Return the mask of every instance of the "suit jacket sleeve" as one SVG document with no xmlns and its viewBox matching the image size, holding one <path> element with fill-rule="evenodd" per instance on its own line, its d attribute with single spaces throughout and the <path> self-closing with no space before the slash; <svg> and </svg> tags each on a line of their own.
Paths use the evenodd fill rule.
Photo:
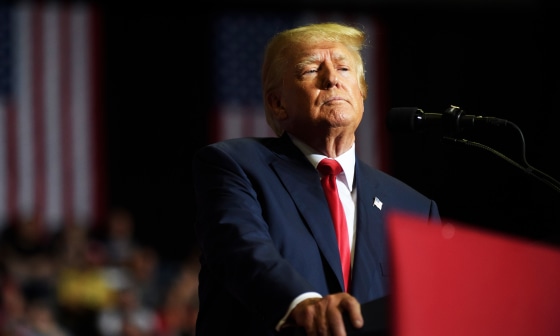
<svg viewBox="0 0 560 336">
<path fill-rule="evenodd" d="M 194 161 L 195 187 L 197 206 L 196 232 L 203 253 L 201 279 L 212 288 L 202 288 L 203 292 L 222 292 L 225 303 L 230 295 L 242 305 L 237 308 L 247 310 L 262 320 L 264 324 L 273 326 L 282 318 L 292 300 L 301 293 L 320 290 L 303 277 L 293 265 L 305 260 L 307 251 L 309 264 L 315 263 L 322 264 L 319 253 L 313 249 L 309 251 L 305 246 L 314 244 L 292 200 L 276 174 L 270 167 L 271 159 L 256 155 L 249 157 L 232 157 L 241 151 L 222 145 L 208 147 L 199 152 Z M 314 267 L 315 271 L 323 276 L 321 267 Z"/>
</svg>

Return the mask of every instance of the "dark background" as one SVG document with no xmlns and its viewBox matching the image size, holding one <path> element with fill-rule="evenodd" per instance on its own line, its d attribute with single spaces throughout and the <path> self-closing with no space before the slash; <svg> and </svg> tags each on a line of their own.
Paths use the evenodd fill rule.
<svg viewBox="0 0 560 336">
<path fill-rule="evenodd" d="M 123 206 L 131 210 L 136 221 L 138 238 L 156 246 L 163 255 L 172 258 L 181 258 L 189 252 L 194 243 L 193 228 L 194 214 L 190 164 L 192 152 L 209 141 L 209 115 L 212 104 L 211 23 L 214 15 L 232 10 L 265 11 L 272 5 L 275 11 L 330 10 L 372 14 L 383 22 L 385 47 L 384 90 L 387 111 L 392 107 L 415 106 L 427 112 L 442 113 L 451 105 L 459 106 L 467 114 L 491 116 L 505 119 L 517 125 L 524 135 L 527 162 L 539 170 L 560 180 L 558 124 L 559 120 L 560 78 L 558 39 L 560 30 L 558 7 L 551 3 L 530 1 L 448 1 L 346 2 L 342 7 L 331 2 L 301 2 L 297 4 L 289 2 L 261 5 L 241 2 L 223 7 L 190 9 L 185 5 L 157 4 L 128 6 L 108 3 L 100 5 L 103 77 L 104 131 L 106 135 L 108 208 Z M 556 233 L 560 220 L 560 192 L 541 182 L 496 155 L 482 149 L 446 141 L 436 132 L 417 132 L 412 134 L 389 133 L 387 144 L 390 154 L 388 171 L 438 202 L 441 214 L 446 218 L 493 230 L 555 244 L 560 243 Z M 519 133 L 513 127 L 465 130 L 459 137 L 482 143 L 521 163 L 523 146 Z"/>
</svg>

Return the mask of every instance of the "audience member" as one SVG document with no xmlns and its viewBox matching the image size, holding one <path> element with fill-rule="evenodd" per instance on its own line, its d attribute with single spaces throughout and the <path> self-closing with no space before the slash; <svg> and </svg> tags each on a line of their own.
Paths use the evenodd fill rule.
<svg viewBox="0 0 560 336">
<path fill-rule="evenodd" d="M 56 312 L 56 308 L 49 301 L 38 299 L 28 301 L 26 310 L 25 331 L 21 336 L 71 336 L 72 334 L 62 326 L 58 319 Z"/>
<path fill-rule="evenodd" d="M 188 258 L 179 271 L 173 282 L 169 286 L 164 300 L 159 311 L 159 316 L 161 324 L 161 332 L 160 336 L 194 336 L 199 307 L 197 294 L 199 265 L 195 258 L 199 254 L 193 255 L 192 258 Z"/>
<path fill-rule="evenodd" d="M 156 311 L 142 304 L 134 287 L 135 286 L 126 285 L 117 291 L 115 303 L 100 310 L 97 320 L 97 326 L 100 336 L 156 336 L 159 330 L 159 326 Z"/>
<path fill-rule="evenodd" d="M 1 284 L 0 293 L 0 336 L 13 336 L 20 335 L 22 330 L 24 330 L 26 322 L 25 309 L 25 298 L 20 286 L 15 282 L 5 276 Z"/>
<path fill-rule="evenodd" d="M 127 261 L 122 267 L 122 269 L 127 281 L 134 285 L 138 293 L 139 298 L 143 305 L 153 308 L 157 308 L 162 302 L 165 289 L 170 279 L 172 270 L 167 270 L 165 265 L 161 262 L 160 257 L 154 248 L 138 244 L 133 248 Z"/>
<path fill-rule="evenodd" d="M 135 225 L 133 217 L 129 210 L 122 208 L 115 208 L 110 212 L 106 223 L 106 227 L 102 228 L 101 241 L 104 245 L 108 265 L 121 266 L 129 260 L 134 250 L 138 243 L 135 236 Z"/>
<path fill-rule="evenodd" d="M 45 291 L 50 295 L 54 295 L 54 285 L 53 280 L 55 276 L 55 263 L 53 254 L 52 237 L 52 232 L 48 231 L 42 222 L 33 216 L 28 218 L 22 218 L 6 227 L 2 232 L 0 239 L 0 262 L 4 265 L 6 273 L 23 288 L 24 287 L 31 288 L 32 286 Z"/>
<path fill-rule="evenodd" d="M 57 301 L 65 325 L 75 334 L 81 336 L 97 336 L 94 326 L 97 315 L 100 310 L 112 304 L 115 293 L 116 282 L 106 267 L 103 246 L 89 236 L 87 229 L 77 227 L 67 231 L 67 240 L 65 246 L 61 250 L 62 254 L 56 284 Z M 65 253 L 71 251 L 76 254 Z"/>
</svg>

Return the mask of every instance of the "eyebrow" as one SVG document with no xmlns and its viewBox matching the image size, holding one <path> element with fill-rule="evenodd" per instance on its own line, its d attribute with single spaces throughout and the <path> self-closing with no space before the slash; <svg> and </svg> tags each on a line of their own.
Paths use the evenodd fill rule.
<svg viewBox="0 0 560 336">
<path fill-rule="evenodd" d="M 310 54 L 303 57 L 303 60 L 297 63 L 296 65 L 296 69 L 302 69 L 306 66 L 310 64 L 314 64 L 322 62 L 324 59 L 319 54 L 315 53 L 314 54 Z M 348 59 L 347 55 L 346 55 L 342 53 L 334 53 L 333 56 L 333 60 L 336 61 L 343 61 Z"/>
</svg>

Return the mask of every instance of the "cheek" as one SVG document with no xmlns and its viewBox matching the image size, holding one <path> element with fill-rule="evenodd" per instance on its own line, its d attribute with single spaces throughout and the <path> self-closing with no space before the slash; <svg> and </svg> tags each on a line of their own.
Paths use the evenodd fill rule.
<svg viewBox="0 0 560 336">
<path fill-rule="evenodd" d="M 365 97 L 364 92 L 361 87 L 357 84 L 356 84 L 352 92 L 354 92 L 354 100 L 355 98 L 356 102 L 360 102 L 362 107 L 363 108 Z"/>
<path fill-rule="evenodd" d="M 291 93 L 286 97 L 287 103 L 298 108 L 302 106 L 313 106 L 316 101 L 320 91 L 305 87 L 301 86 L 296 87 L 292 88 Z"/>
<path fill-rule="evenodd" d="M 361 94 L 358 98 L 357 96 L 357 109 L 362 113 L 364 112 L 365 106 L 364 99 L 362 95 Z"/>
<path fill-rule="evenodd" d="M 364 101 L 362 100 L 360 100 L 358 104 L 357 110 L 360 112 L 360 120 L 363 115 L 365 107 L 364 106 Z"/>
</svg>

